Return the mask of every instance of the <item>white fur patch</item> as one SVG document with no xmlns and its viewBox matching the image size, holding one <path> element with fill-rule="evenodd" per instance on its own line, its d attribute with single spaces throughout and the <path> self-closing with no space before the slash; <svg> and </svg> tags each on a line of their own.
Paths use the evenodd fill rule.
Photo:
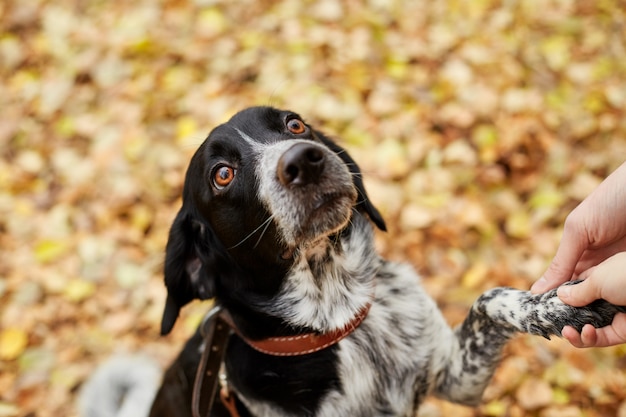
<svg viewBox="0 0 626 417">
<path fill-rule="evenodd" d="M 147 416 L 161 380 L 161 369 L 151 360 L 144 356 L 129 356 L 122 355 L 113 357 L 103 364 L 82 388 L 78 402 L 81 417 L 136 417 Z"/>
</svg>

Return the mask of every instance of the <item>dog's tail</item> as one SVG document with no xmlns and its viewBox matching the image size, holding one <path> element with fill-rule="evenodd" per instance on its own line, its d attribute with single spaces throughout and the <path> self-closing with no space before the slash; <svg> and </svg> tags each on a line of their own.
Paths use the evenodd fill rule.
<svg viewBox="0 0 626 417">
<path fill-rule="evenodd" d="M 160 368 L 156 363 L 144 356 L 115 356 L 100 366 L 84 385 L 79 395 L 78 402 L 79 416 L 84 417 L 148 417 L 152 403 L 161 381 L 162 373 Z"/>
</svg>

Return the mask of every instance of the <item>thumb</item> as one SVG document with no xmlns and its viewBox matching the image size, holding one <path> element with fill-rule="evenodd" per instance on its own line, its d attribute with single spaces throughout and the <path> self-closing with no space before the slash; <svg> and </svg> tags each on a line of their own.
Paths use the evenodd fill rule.
<svg viewBox="0 0 626 417">
<path fill-rule="evenodd" d="M 539 280 L 535 282 L 531 288 L 531 292 L 535 294 L 546 292 L 570 280 L 574 272 L 575 266 L 580 256 L 577 252 L 567 252 L 567 248 L 562 250 L 560 248 L 544 274 Z"/>
<path fill-rule="evenodd" d="M 572 227 L 565 227 L 561 242 L 553 259 L 543 276 L 531 287 L 531 292 L 535 294 L 548 291 L 571 279 L 577 263 L 585 249 L 584 242 L 579 240 L 578 236 Z"/>
<path fill-rule="evenodd" d="M 579 283 L 569 285 L 565 285 L 558 288 L 557 294 L 562 301 L 567 304 L 576 307 L 585 306 L 598 299 L 602 298 L 600 293 L 601 289 L 596 285 L 597 281 L 591 277 Z"/>
</svg>

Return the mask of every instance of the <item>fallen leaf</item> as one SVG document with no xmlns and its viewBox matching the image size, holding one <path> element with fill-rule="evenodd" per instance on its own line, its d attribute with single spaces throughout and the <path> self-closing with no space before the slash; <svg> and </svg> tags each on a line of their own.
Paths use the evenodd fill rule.
<svg viewBox="0 0 626 417">
<path fill-rule="evenodd" d="M 522 408 L 529 411 L 535 410 L 548 405 L 551 403 L 553 394 L 551 386 L 546 382 L 537 378 L 529 378 L 522 382 L 522 383 L 516 392 L 516 398 Z"/>
<path fill-rule="evenodd" d="M 20 411 L 18 406 L 14 404 L 2 401 L 0 401 L 0 417 L 14 417 L 18 415 Z"/>
<path fill-rule="evenodd" d="M 482 413 L 486 416 L 498 417 L 501 416 L 506 415 L 506 413 L 508 406 L 506 403 L 500 400 L 494 400 L 484 405 L 481 409 Z"/>
<path fill-rule="evenodd" d="M 36 260 L 41 263 L 49 263 L 57 259 L 64 254 L 70 249 L 68 244 L 66 240 L 42 240 L 35 245 L 34 251 L 34 255 Z"/>
<path fill-rule="evenodd" d="M 247 1 L 92 2 L 77 8 L 74 0 L 13 1 L 0 9 L 0 92 L 0 303 L 4 329 L 16 328 L 27 334 L 27 347 L 0 371 L 0 386 L 5 414 L 23 416 L 36 409 L 39 414 L 74 416 L 76 389 L 99 363 L 117 349 L 157 352 L 164 367 L 174 358 L 209 306 L 194 302 L 181 311 L 181 317 L 169 338 L 157 338 L 166 291 L 161 272 L 169 228 L 179 209 L 188 160 L 209 131 L 246 106 L 267 105 L 294 110 L 345 148 L 361 169 L 370 200 L 384 215 L 389 233 L 376 232 L 376 245 L 384 257 L 415 264 L 428 290 L 452 324 L 461 323 L 474 299 L 486 288 L 505 286 L 527 289 L 545 269 L 557 250 L 565 216 L 623 161 L 626 150 L 624 112 L 626 105 L 626 40 L 623 35 L 623 1 L 430 2 L 373 0 L 364 2 Z M 430 417 L 498 415 L 545 417 L 626 417 L 626 378 L 622 375 L 624 348 L 577 350 L 564 341 L 522 336 L 508 342 L 503 360 L 484 397 L 484 408 L 473 409 L 430 398 L 420 412 Z M 525 410 L 517 397 L 521 382 L 528 379 L 549 383 L 553 398 L 535 411 Z"/>
<path fill-rule="evenodd" d="M 505 230 L 508 235 L 515 238 L 520 238 L 520 239 L 529 237 L 531 230 L 531 224 L 530 217 L 528 212 L 524 210 L 519 210 L 508 215 L 505 225 Z"/>
<path fill-rule="evenodd" d="M 15 360 L 23 353 L 28 344 L 28 336 L 23 330 L 16 328 L 9 328 L 1 331 L 0 334 L 0 359 L 5 360 Z"/>
<path fill-rule="evenodd" d="M 69 301 L 76 303 L 80 302 L 87 298 L 91 296 L 95 293 L 96 288 L 95 283 L 80 279 L 73 279 L 68 282 L 65 287 L 63 291 L 63 296 Z"/>
<path fill-rule="evenodd" d="M 480 262 L 480 261 L 473 264 L 468 271 L 466 271 L 462 278 L 461 282 L 463 287 L 468 288 L 476 288 L 483 283 L 489 271 L 488 267 L 484 262 Z"/>
</svg>

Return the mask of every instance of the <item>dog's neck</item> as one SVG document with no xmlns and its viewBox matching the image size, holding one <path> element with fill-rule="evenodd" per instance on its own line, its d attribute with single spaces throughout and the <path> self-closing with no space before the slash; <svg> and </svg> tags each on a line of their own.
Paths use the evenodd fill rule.
<svg viewBox="0 0 626 417">
<path fill-rule="evenodd" d="M 317 332 L 324 333 L 343 328 L 358 314 L 360 310 L 372 300 L 374 289 L 374 277 L 382 262 L 374 249 L 373 230 L 367 219 L 359 214 L 354 214 L 349 228 L 335 237 L 322 240 L 309 247 L 301 248 L 295 256 L 295 261 L 277 295 L 270 304 L 270 314 L 281 319 L 295 328 L 307 328 Z"/>
</svg>

